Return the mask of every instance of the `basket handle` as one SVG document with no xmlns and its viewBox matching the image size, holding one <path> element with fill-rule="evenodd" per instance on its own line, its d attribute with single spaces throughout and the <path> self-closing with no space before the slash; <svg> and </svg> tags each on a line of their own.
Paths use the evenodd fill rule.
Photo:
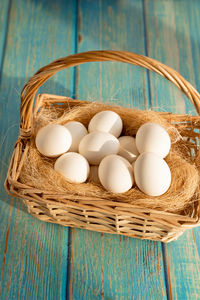
<svg viewBox="0 0 200 300">
<path fill-rule="evenodd" d="M 200 95 L 195 88 L 176 71 L 173 69 L 163 64 L 158 61 L 143 55 L 135 54 L 131 52 L 123 51 L 101 50 L 103 51 L 90 51 L 76 54 L 65 57 L 54 61 L 38 70 L 29 80 L 22 90 L 21 95 L 20 120 L 20 127 L 23 132 L 29 132 L 31 125 L 31 119 L 33 108 L 34 100 L 37 90 L 52 76 L 57 72 L 64 69 L 82 64 L 88 62 L 100 62 L 105 61 L 122 62 L 131 64 L 143 67 L 155 72 L 166 78 L 170 81 L 174 83 L 178 88 L 184 92 L 186 96 L 190 99 L 196 110 L 199 115 L 200 113 Z"/>
</svg>

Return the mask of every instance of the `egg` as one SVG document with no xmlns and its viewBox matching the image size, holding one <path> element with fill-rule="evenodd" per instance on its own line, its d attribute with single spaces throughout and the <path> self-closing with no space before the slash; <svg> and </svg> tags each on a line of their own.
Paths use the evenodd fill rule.
<svg viewBox="0 0 200 300">
<path fill-rule="evenodd" d="M 171 182 L 171 173 L 169 167 L 164 159 L 163 159 L 156 154 L 151 152 L 141 153 L 140 155 L 134 163 L 134 175 L 136 184 L 141 191 L 150 196 L 159 196 L 163 194 L 169 189 Z"/>
<path fill-rule="evenodd" d="M 118 139 L 109 133 L 96 131 L 97 132 L 92 132 L 85 136 L 81 141 L 79 145 L 79 153 L 85 157 L 91 165 L 98 165 L 105 156 L 112 154 L 116 154 L 119 150 L 119 143 Z"/>
<path fill-rule="evenodd" d="M 160 125 L 155 123 L 150 123 L 150 122 L 142 125 L 139 129 L 136 134 L 136 144 L 137 148 L 140 153 L 147 152 L 152 152 L 158 155 L 162 158 L 166 157 L 170 150 L 171 144 L 170 138 L 169 135 L 165 129 Z"/>
<path fill-rule="evenodd" d="M 68 151 L 71 145 L 72 141 L 71 135 L 69 131 L 63 126 L 56 124 L 50 124 L 46 126 L 41 128 L 38 132 L 35 140 L 36 146 L 39 152 L 44 155 L 50 157 L 55 157 L 60 155 Z"/>
<path fill-rule="evenodd" d="M 68 129 L 71 135 L 72 139 L 72 143 L 69 149 L 70 152 L 78 152 L 78 150 L 79 144 L 81 140 L 84 136 L 88 134 L 88 132 L 84 125 L 82 123 L 75 121 L 70 121 L 63 126 Z"/>
<path fill-rule="evenodd" d="M 88 179 L 89 182 L 91 182 L 95 183 L 100 184 L 100 182 L 98 174 L 98 166 L 93 165 L 91 166 L 90 167 L 90 171 Z"/>
<path fill-rule="evenodd" d="M 54 169 L 59 173 L 64 176 L 66 180 L 72 183 L 82 183 L 86 181 L 88 177 L 90 168 L 89 169 L 89 165 L 87 161 L 83 156 L 78 153 L 72 152 L 68 152 L 59 157 L 56 161 L 54 165 Z"/>
<path fill-rule="evenodd" d="M 104 158 L 100 163 L 98 172 L 100 181 L 104 188 L 108 191 L 115 193 L 123 193 L 129 190 L 132 186 L 134 181 L 133 170 L 132 166 L 131 165 L 127 160 L 122 157 L 118 155 L 109 155 Z"/>
<path fill-rule="evenodd" d="M 122 136 L 118 138 L 120 145 L 120 146 L 118 154 L 126 159 L 131 163 L 136 160 L 136 159 L 139 154 L 139 153 L 136 147 L 135 138 L 131 136 Z"/>
<path fill-rule="evenodd" d="M 93 117 L 90 121 L 88 126 L 88 130 L 89 132 L 98 131 L 107 132 L 115 136 L 115 137 L 119 137 L 121 133 L 123 125 L 120 116 L 116 113 L 112 111 L 108 110 L 106 111 L 102 111 L 93 116 Z"/>
</svg>

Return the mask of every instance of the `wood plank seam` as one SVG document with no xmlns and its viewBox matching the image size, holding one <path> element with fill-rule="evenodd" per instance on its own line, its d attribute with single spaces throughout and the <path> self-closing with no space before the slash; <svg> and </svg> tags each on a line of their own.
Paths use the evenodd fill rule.
<svg viewBox="0 0 200 300">
<path fill-rule="evenodd" d="M 144 29 L 144 45 L 145 55 L 148 56 L 148 45 L 147 34 L 147 30 L 146 13 L 145 4 L 145 0 L 142 0 L 143 17 Z M 150 71 L 146 69 L 147 80 L 148 96 L 148 106 L 151 107 L 152 107 L 151 89 L 150 79 L 150 75 L 149 73 Z"/>
<path fill-rule="evenodd" d="M 162 249 L 163 262 L 164 270 L 164 277 L 165 281 L 166 289 L 167 300 L 171 300 L 172 298 L 171 284 L 170 279 L 170 274 L 168 274 L 167 261 L 167 256 L 166 251 L 167 251 L 164 243 L 161 243 Z"/>
<path fill-rule="evenodd" d="M 6 44 L 7 46 L 8 29 L 10 16 L 11 6 L 11 1 L 13 0 L 9 0 L 8 6 L 7 9 L 7 15 L 5 27 L 6 27 L 3 39 L 2 53 L 0 59 L 0 84 L 1 82 L 2 73 L 3 67 L 5 54 Z"/>
<path fill-rule="evenodd" d="M 68 243 L 67 250 L 68 248 L 67 263 L 67 267 L 66 294 L 66 299 L 71 299 L 71 291 L 70 287 L 71 279 L 71 267 L 72 247 L 72 231 L 73 229 L 69 227 L 68 230 Z M 72 16 L 73 15 L 74 38 L 73 40 L 74 44 L 72 45 L 73 53 L 77 53 L 78 45 L 78 40 L 79 40 L 78 36 L 79 16 L 79 0 L 74 1 Z M 74 68 L 71 70 L 72 73 L 70 86 L 72 87 L 72 94 L 70 95 L 74 100 L 76 97 L 76 83 L 78 71 L 76 67 L 72 67 Z"/>
</svg>

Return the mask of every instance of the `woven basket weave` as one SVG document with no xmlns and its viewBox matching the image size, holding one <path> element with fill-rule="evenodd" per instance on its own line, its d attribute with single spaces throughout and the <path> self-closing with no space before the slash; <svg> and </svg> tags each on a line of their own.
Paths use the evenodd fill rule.
<svg viewBox="0 0 200 300">
<path fill-rule="evenodd" d="M 27 206 L 29 213 L 35 217 L 41 220 L 67 226 L 83 228 L 90 230 L 116 234 L 120 234 L 138 238 L 167 242 L 177 239 L 186 229 L 200 225 L 200 206 L 199 201 L 196 201 L 189 215 L 181 215 L 149 209 L 144 208 L 112 200 L 75 196 L 71 194 L 58 193 L 54 193 L 37 189 L 21 183 L 19 179 L 22 168 L 30 146 L 30 139 L 33 133 L 32 121 L 41 109 L 47 106 L 55 109 L 58 102 L 68 106 L 80 105 L 84 102 L 66 97 L 44 94 L 38 95 L 34 104 L 35 96 L 37 91 L 40 86 L 58 71 L 81 64 L 88 62 L 115 61 L 127 63 L 144 67 L 157 73 L 171 81 L 180 89 L 184 92 L 191 101 L 199 114 L 200 112 L 200 95 L 193 86 L 174 70 L 159 62 L 150 58 L 132 53 L 123 51 L 91 51 L 73 55 L 59 59 L 40 69 L 34 76 L 30 78 L 21 93 L 20 122 L 20 133 L 14 149 L 5 183 L 5 187 L 8 193 L 22 199 Z M 175 124 L 178 130 L 180 124 L 186 123 L 185 125 L 188 132 L 188 137 L 191 142 L 191 155 L 195 157 L 199 155 L 199 140 L 200 116 L 179 115 L 168 113 L 156 112 L 165 117 L 170 123 Z"/>
</svg>

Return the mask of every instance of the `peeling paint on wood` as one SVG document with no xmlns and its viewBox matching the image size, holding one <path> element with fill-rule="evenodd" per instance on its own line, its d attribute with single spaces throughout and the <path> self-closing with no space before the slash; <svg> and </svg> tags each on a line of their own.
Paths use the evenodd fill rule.
<svg viewBox="0 0 200 300">
<path fill-rule="evenodd" d="M 70 240 L 68 240 L 68 229 L 57 225 L 42 223 L 28 215 L 22 201 L 9 198 L 2 187 L 9 161 L 18 132 L 19 117 L 17 113 L 20 104 L 19 95 L 26 80 L 40 67 L 57 58 L 79 51 L 98 49 L 108 49 L 127 50 L 153 57 L 176 69 L 200 90 L 199 56 L 200 38 L 199 24 L 200 2 L 183 0 L 129 0 L 119 1 L 113 0 L 105 1 L 81 0 L 71 1 L 0 0 L 0 66 L 1 70 L 0 103 L 0 216 L 1 223 L 0 258 L 1 273 L 0 299 L 67 299 L 105 299 L 154 299 L 199 299 L 200 291 L 200 247 L 199 228 L 188 231 L 175 242 L 163 246 L 159 243 L 138 240 L 120 236 L 115 236 L 76 229 L 70 229 Z M 145 109 L 151 107 L 157 110 L 169 110 L 182 113 L 189 112 L 194 113 L 194 109 L 187 99 L 171 83 L 157 75 L 140 68 L 117 63 L 92 63 L 83 65 L 74 70 L 59 73 L 42 87 L 40 92 L 47 92 L 55 94 L 80 97 L 81 99 L 106 101 L 111 100 L 118 104 Z"/>
</svg>

